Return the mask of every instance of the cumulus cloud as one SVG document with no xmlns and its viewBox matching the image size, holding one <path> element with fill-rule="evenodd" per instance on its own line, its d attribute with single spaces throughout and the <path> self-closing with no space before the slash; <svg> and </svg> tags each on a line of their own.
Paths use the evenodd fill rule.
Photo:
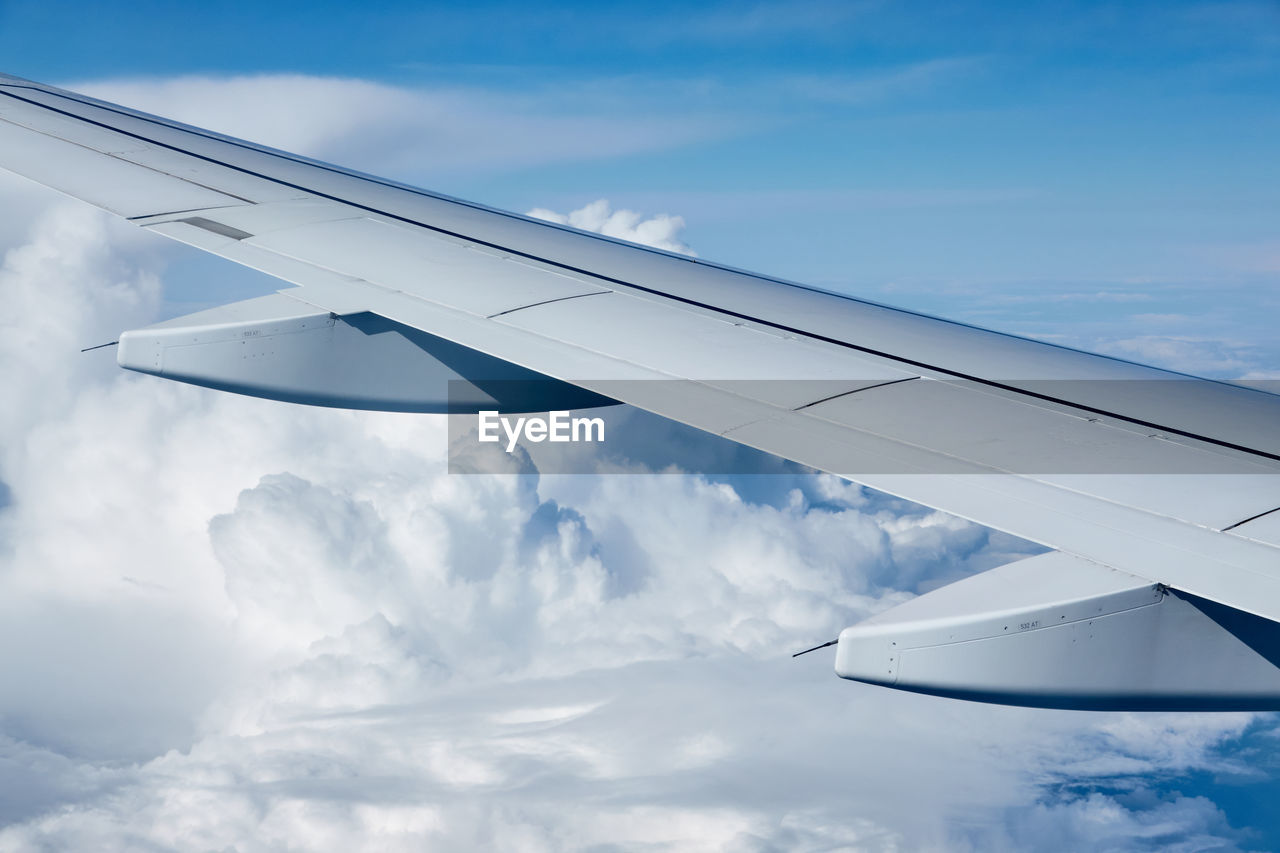
<svg viewBox="0 0 1280 853">
<path fill-rule="evenodd" d="M 792 661 L 788 653 L 942 580 L 1031 552 L 1025 543 L 828 478 L 789 469 L 762 486 L 746 477 L 630 476 L 460 476 L 446 474 L 443 418 L 311 409 L 226 395 L 115 371 L 106 352 L 79 354 L 79 347 L 149 321 L 159 308 L 166 253 L 99 214 L 46 200 L 0 268 L 0 283 L 22 311 L 9 316 L 0 349 L 8 399 L 0 427 L 0 473 L 11 495 L 0 524 L 0 849 L 572 849 L 592 847 L 707 849 L 1022 849 L 1042 831 L 1120 846 L 1235 838 L 1216 805 L 1194 793 L 1141 797 L 1150 777 L 1234 768 L 1230 749 L 1255 722 L 1247 715 L 1081 715 L 970 705 L 837 682 L 820 654 Z M 678 246 L 679 219 L 646 229 L 638 214 L 619 219 L 603 204 L 576 221 Z"/>
<path fill-rule="evenodd" d="M 607 199 L 600 199 L 564 215 L 541 207 L 527 212 L 529 216 L 620 239 L 692 256 L 697 256 L 679 237 L 685 226 L 684 218 L 663 213 L 644 219 L 642 213 L 625 209 L 613 210 Z"/>
<path fill-rule="evenodd" d="M 0 292 L 4 293 L 8 310 L 0 321 L 0 367 L 13 403 L 0 410 L 0 436 L 11 441 L 32 423 L 66 407 L 72 394 L 93 374 L 103 375 L 101 360 L 80 358 L 78 349 L 113 340 L 120 328 L 152 315 L 159 300 L 160 283 L 153 267 L 125 268 L 117 262 L 111 247 L 114 242 L 124 245 L 149 243 L 154 239 L 136 229 L 108 221 L 84 205 L 63 205 L 35 221 L 36 240 L 6 250 L 0 270 Z"/>
</svg>

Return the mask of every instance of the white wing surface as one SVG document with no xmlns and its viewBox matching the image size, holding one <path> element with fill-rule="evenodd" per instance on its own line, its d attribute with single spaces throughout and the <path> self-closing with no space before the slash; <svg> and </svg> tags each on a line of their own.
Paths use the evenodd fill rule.
<svg viewBox="0 0 1280 853">
<path fill-rule="evenodd" d="M 842 633 L 836 658 L 840 675 L 899 688 L 988 701 L 1081 708 L 1280 708 L 1280 415 L 1280 396 L 1233 384 L 1204 380 L 933 318 L 502 212 L 212 133 L 32 82 L 0 75 L 0 166 L 127 218 L 140 226 L 276 276 L 292 285 L 276 294 L 123 334 L 118 356 L 122 366 L 182 381 L 294 402 L 404 411 L 542 410 L 621 401 L 780 456 L 1043 543 L 1057 551 L 938 590 Z"/>
</svg>

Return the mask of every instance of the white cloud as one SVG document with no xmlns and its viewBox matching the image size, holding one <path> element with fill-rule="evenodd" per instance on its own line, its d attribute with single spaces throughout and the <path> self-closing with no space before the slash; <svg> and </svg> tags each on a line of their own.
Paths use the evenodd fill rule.
<svg viewBox="0 0 1280 853">
<path fill-rule="evenodd" d="M 150 316 L 158 302 L 161 286 L 154 267 L 121 268 L 113 254 L 112 241 L 125 245 L 149 244 L 154 238 L 134 228 L 108 221 L 84 205 L 66 203 L 36 219 L 33 228 L 37 236 L 33 241 L 7 250 L 0 268 L 0 291 L 5 295 L 6 309 L 0 323 L 0 370 L 6 378 L 6 389 L 18 405 L 6 405 L 0 412 L 0 439 L 11 440 L 29 424 L 67 406 L 71 394 L 92 374 L 102 375 L 101 359 L 80 355 L 80 349 L 113 340 L 120 328 Z"/>
<path fill-rule="evenodd" d="M 36 213 L 29 238 L 6 255 L 0 283 L 22 311 L 6 318 L 2 368 L 8 395 L 0 430 L 0 471 L 13 496 L 0 518 L 0 849 L 571 849 L 596 846 L 720 849 L 938 848 L 1015 849 L 1048 825 L 1065 837 L 1136 846 L 1145 838 L 1221 838 L 1231 830 L 1214 806 L 1191 795 L 1153 806 L 1051 793 L 1061 782 L 1141 786 L 1147 776 L 1235 766 L 1221 755 L 1248 725 L 1249 716 L 1076 715 L 955 703 L 838 682 L 819 654 L 793 662 L 787 654 L 940 579 L 1025 553 L 1025 546 L 947 517 L 870 495 L 830 477 L 794 476 L 765 500 L 743 500 L 751 484 L 687 476 L 477 477 L 445 474 L 443 419 L 311 409 L 223 395 L 110 370 L 104 353 L 78 354 L 78 345 L 147 321 L 157 309 L 162 266 L 153 243 L 65 202 Z M 639 214 L 617 220 L 606 204 L 578 221 L 678 245 L 678 217 L 646 230 Z"/>
<path fill-rule="evenodd" d="M 467 88 L 408 88 L 355 79 L 283 74 L 267 74 L 219 78 L 193 76 L 168 79 L 110 80 L 68 84 L 70 88 L 110 101 L 245 139 L 389 177 L 435 181 L 461 170 L 489 172 L 552 163 L 575 162 L 671 148 L 731 131 L 730 126 L 716 119 L 656 111 L 646 115 L 607 116 L 575 112 L 554 94 L 520 97 Z"/>
<path fill-rule="evenodd" d="M 541 219 L 608 236 L 692 256 L 697 255 L 678 237 L 685 226 L 684 218 L 663 213 L 645 219 L 641 213 L 624 209 L 612 210 L 607 199 L 599 199 L 583 207 L 564 214 L 541 208 L 530 210 L 527 215 Z"/>
<path fill-rule="evenodd" d="M 1203 797 L 1176 796 L 1157 800 L 1145 809 L 1135 811 L 1116 798 L 1100 793 L 1092 793 L 1063 803 L 1039 804 L 1011 815 L 1008 836 L 1005 842 L 1010 849 L 1035 851 L 1080 850 L 1141 850 L 1180 853 L 1209 850 L 1231 853 L 1242 850 L 1235 842 L 1241 834 L 1232 830 L 1224 814 L 1209 800 Z"/>
</svg>

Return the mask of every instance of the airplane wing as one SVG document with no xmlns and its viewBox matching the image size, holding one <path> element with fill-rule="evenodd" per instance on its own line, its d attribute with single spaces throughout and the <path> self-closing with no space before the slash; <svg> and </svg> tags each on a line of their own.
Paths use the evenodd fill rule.
<svg viewBox="0 0 1280 853">
<path fill-rule="evenodd" d="M 956 323 L 515 215 L 253 144 L 14 77 L 0 75 L 0 166 L 126 218 L 139 226 L 277 276 L 290 285 L 273 294 L 122 334 L 117 359 L 126 368 L 211 387 L 300 403 L 398 411 L 547 410 L 621 401 L 735 441 L 1045 544 L 1054 550 L 933 591 L 840 633 L 835 668 L 842 677 L 908 690 L 984 701 L 1065 708 L 1280 709 L 1280 396 L 1234 384 L 1205 380 Z"/>
</svg>

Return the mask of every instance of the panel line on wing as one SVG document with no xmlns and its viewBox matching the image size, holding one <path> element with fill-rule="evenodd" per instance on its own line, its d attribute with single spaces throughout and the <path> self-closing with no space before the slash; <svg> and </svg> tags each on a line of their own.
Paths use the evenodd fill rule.
<svg viewBox="0 0 1280 853">
<path fill-rule="evenodd" d="M 922 378 L 917 376 L 904 377 L 906 378 L 889 380 L 877 384 L 864 386 L 828 396 L 802 405 L 791 409 L 795 412 L 799 412 L 812 406 L 814 406 L 856 393 L 873 389 L 910 381 Z"/>
<path fill-rule="evenodd" d="M 507 309 L 486 316 L 486 319 L 492 319 L 510 314 L 527 309 L 544 305 L 575 299 L 580 299 L 588 297 L 601 295 L 614 292 L 609 290 L 602 290 L 594 292 L 568 295 L 540 301 Z"/>
<path fill-rule="evenodd" d="M 229 205 L 220 208 L 216 207 L 187 208 L 179 210 L 175 210 L 124 217 L 128 221 L 137 223 L 142 227 L 146 227 L 149 223 L 142 222 L 142 220 L 152 219 L 163 217 L 179 216 L 183 214 L 202 212 L 213 210 L 225 210 L 233 206 Z M 177 180 L 185 180 L 180 178 Z"/>
<path fill-rule="evenodd" d="M 1228 526 L 1221 528 L 1221 532 L 1227 532 L 1246 524 L 1280 511 L 1280 507 L 1276 507 L 1256 514 L 1252 516 L 1236 522 Z"/>
</svg>

